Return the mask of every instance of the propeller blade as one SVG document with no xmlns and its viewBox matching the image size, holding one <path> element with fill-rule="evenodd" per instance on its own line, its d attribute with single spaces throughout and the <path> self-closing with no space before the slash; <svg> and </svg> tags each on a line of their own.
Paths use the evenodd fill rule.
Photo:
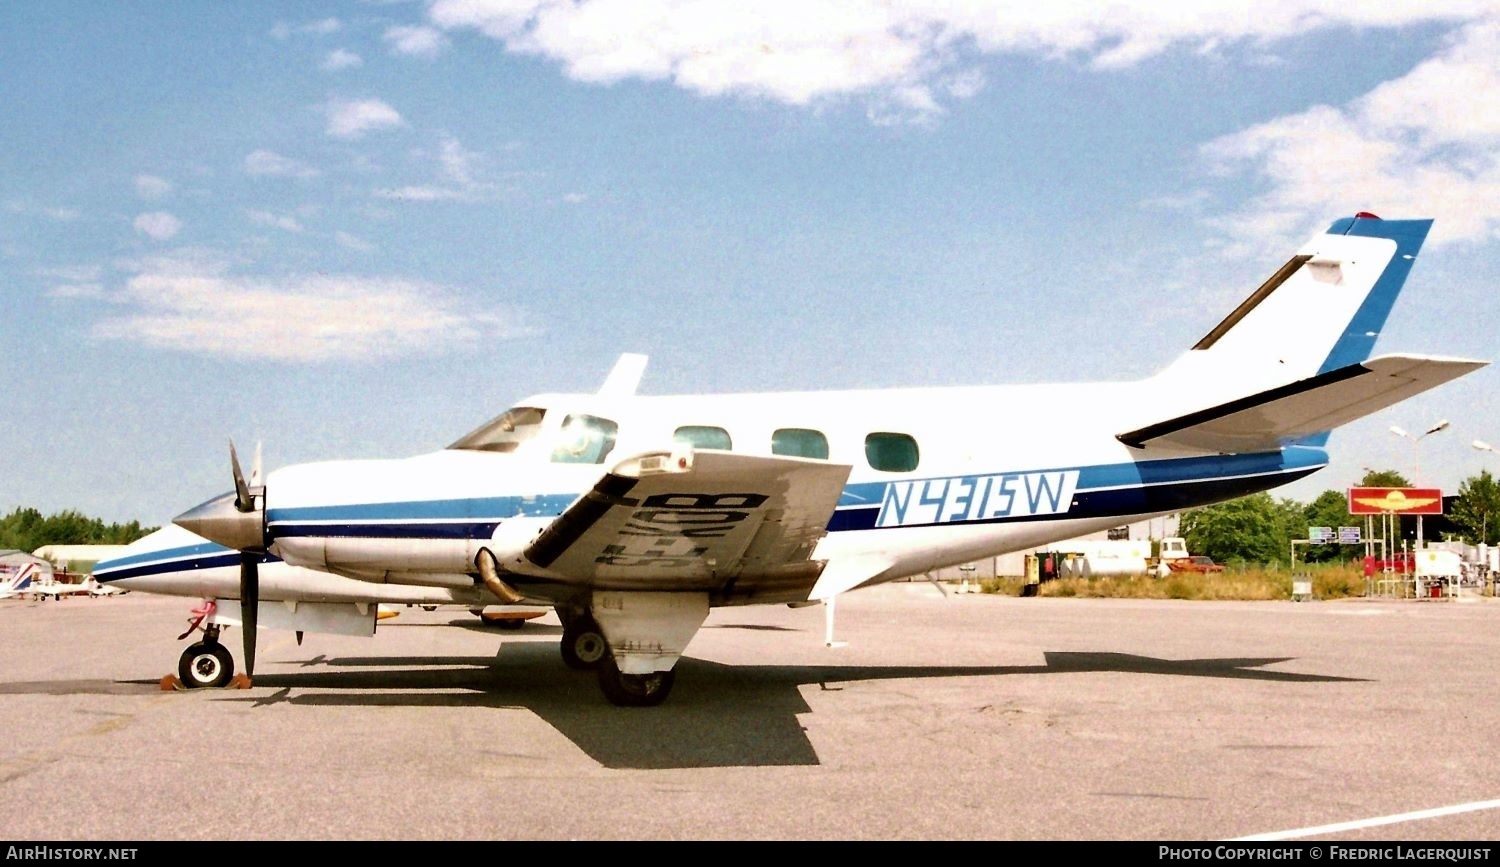
<svg viewBox="0 0 1500 867">
<path fill-rule="evenodd" d="M 253 510 L 254 504 L 247 484 L 239 463 L 233 441 L 230 439 L 230 452 L 236 495 L 235 507 L 242 512 L 248 512 Z"/>
<path fill-rule="evenodd" d="M 258 584 L 258 569 L 259 555 L 247 551 L 241 552 L 240 589 L 241 613 L 242 620 L 245 670 L 247 676 L 253 676 L 257 631 L 259 589 Z"/>
</svg>

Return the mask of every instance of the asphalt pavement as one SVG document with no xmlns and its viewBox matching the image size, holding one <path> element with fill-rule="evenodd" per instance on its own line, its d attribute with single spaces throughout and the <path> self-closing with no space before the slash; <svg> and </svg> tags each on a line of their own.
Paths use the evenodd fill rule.
<svg viewBox="0 0 1500 867">
<path fill-rule="evenodd" d="M 1500 730 L 1500 604 L 1493 600 L 1222 602 L 1028 598 L 946 592 L 928 583 L 903 583 L 849 593 L 837 602 L 836 647 L 825 647 L 824 609 L 771 606 L 714 609 L 679 665 L 674 692 L 662 707 L 626 709 L 607 704 L 591 674 L 566 668 L 558 652 L 559 626 L 552 614 L 511 632 L 484 626 L 465 610 L 404 608 L 371 638 L 261 633 L 254 686 L 243 690 L 162 691 L 159 679 L 175 670 L 192 601 L 139 594 L 42 602 L 0 600 L 0 823 L 11 840 L 1223 840 L 1262 835 L 1331 840 L 1491 840 L 1499 837 L 1500 753 L 1490 742 Z M 239 658 L 237 631 L 224 637 Z"/>
</svg>

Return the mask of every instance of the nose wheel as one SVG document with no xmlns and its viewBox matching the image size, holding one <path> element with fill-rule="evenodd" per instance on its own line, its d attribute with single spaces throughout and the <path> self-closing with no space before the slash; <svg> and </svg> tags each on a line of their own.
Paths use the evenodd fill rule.
<svg viewBox="0 0 1500 867">
<path fill-rule="evenodd" d="M 190 645 L 181 655 L 178 665 L 178 676 L 184 687 L 191 688 L 222 688 L 230 682 L 234 674 L 234 664 L 232 655 L 223 645 L 216 641 L 205 640 Z"/>
</svg>

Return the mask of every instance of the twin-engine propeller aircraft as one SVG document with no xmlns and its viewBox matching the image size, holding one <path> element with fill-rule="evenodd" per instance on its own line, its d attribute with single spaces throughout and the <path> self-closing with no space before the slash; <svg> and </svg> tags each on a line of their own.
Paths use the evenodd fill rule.
<svg viewBox="0 0 1500 867">
<path fill-rule="evenodd" d="M 572 668 L 596 668 L 603 693 L 616 705 L 658 705 L 672 689 L 675 665 L 713 606 L 830 602 L 840 593 L 1269 489 L 1325 467 L 1330 430 L 1478 368 L 1488 362 L 1415 355 L 1369 356 L 1432 221 L 1387 221 L 1362 212 L 1317 235 L 1186 353 L 1152 377 L 1134 382 L 678 396 L 637 395 L 645 357 L 625 354 L 597 393 L 532 396 L 440 451 L 397 460 L 312 463 L 276 469 L 259 484 L 246 483 L 231 443 L 232 491 L 190 510 L 94 571 L 105 585 L 206 598 L 202 639 L 184 652 L 178 670 L 188 686 L 224 684 L 234 661 L 217 639 L 221 624 L 243 624 L 245 670 L 253 674 L 257 627 L 373 634 L 380 604 L 551 607 L 563 624 L 562 657 Z M 1084 407 L 1065 422 L 1019 423 L 1029 408 L 1041 405 Z"/>
</svg>

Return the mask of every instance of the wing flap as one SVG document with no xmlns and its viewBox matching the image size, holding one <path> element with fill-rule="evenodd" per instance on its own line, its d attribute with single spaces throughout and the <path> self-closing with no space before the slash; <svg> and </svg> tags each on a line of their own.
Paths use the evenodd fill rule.
<svg viewBox="0 0 1500 867">
<path fill-rule="evenodd" d="M 641 454 L 618 465 L 544 529 L 522 553 L 528 562 L 565 581 L 615 587 L 717 587 L 742 577 L 769 574 L 789 568 L 805 570 L 815 543 L 822 537 L 852 467 L 801 458 L 756 456 L 709 450 Z"/>
<path fill-rule="evenodd" d="M 1477 360 L 1408 355 L 1385 355 L 1119 434 L 1116 439 L 1132 447 L 1165 446 L 1224 453 L 1272 450 L 1302 438 L 1319 434 L 1370 414 L 1488 364 Z"/>
</svg>

